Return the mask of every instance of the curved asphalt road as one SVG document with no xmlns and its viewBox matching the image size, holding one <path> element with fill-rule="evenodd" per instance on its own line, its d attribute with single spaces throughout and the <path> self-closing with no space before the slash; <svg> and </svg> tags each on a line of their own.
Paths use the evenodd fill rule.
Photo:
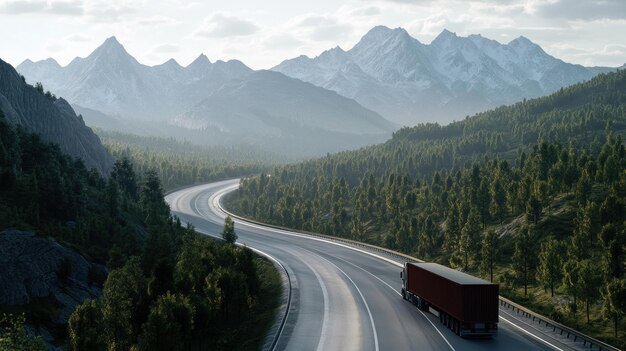
<svg viewBox="0 0 626 351">
<path fill-rule="evenodd" d="M 240 221 L 235 220 L 239 242 L 273 256 L 289 271 L 292 288 L 292 300 L 283 330 L 276 346 L 277 350 L 501 350 L 567 349 L 565 345 L 544 336 L 534 336 L 531 328 L 527 328 L 508 315 L 499 324 L 499 334 L 491 340 L 471 340 L 460 338 L 440 324 L 437 317 L 429 313 L 424 313 L 402 299 L 399 292 L 401 284 L 399 274 L 401 264 L 388 257 L 375 256 L 338 243 Z M 193 224 L 198 231 L 215 236 L 220 236 L 225 215 L 216 205 L 220 195 L 237 187 L 238 179 L 185 188 L 167 195 L 166 200 L 170 205 L 172 212 L 184 222 Z"/>
</svg>

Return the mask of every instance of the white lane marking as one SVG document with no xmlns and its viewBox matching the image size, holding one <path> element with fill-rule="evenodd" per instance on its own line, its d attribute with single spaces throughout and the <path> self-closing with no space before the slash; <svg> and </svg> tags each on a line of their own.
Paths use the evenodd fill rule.
<svg viewBox="0 0 626 351">
<path fill-rule="evenodd" d="M 555 349 L 559 351 L 563 351 L 564 350 L 535 335 L 524 329 L 516 324 L 501 316 L 500 317 L 500 318 L 518 329 L 523 332 L 540 341 Z"/>
<path fill-rule="evenodd" d="M 448 341 L 442 333 L 435 325 L 426 315 L 422 310 L 418 309 L 417 309 L 424 317 L 433 327 L 444 340 L 451 349 L 451 350 L 456 351 L 455 349 Z"/>
<path fill-rule="evenodd" d="M 194 205 L 197 215 L 203 216 L 202 215 L 202 214 L 199 209 L 198 205 L 198 201 L 200 197 L 200 195 L 197 195 L 194 200 Z"/>
<path fill-rule="evenodd" d="M 400 296 L 401 296 L 401 293 L 400 293 L 394 288 L 384 281 L 372 273 L 361 267 L 353 263 L 338 257 L 334 257 L 336 258 L 347 263 L 352 265 L 357 268 L 358 268 L 367 273 L 381 282 L 388 287 L 394 292 Z M 455 349 L 442 333 L 435 325 L 422 311 L 418 309 L 418 310 L 425 318 L 435 329 L 438 333 L 444 340 L 451 350 L 456 351 Z"/>
<path fill-rule="evenodd" d="M 329 317 L 329 299 L 327 290 L 326 286 L 318 272 L 308 263 L 305 260 L 301 260 L 315 275 L 321 287 L 323 295 L 324 305 L 324 315 L 322 324 L 322 328 L 319 341 L 316 351 L 322 351 L 324 350 L 323 346 L 326 340 L 327 336 L 327 328 Z M 291 252 L 293 256 L 297 256 L 295 253 Z"/>
<path fill-rule="evenodd" d="M 397 290 L 377 276 L 361 267 L 353 263 L 339 257 L 333 257 L 337 259 L 338 259 L 355 267 L 367 273 L 388 287 L 397 294 L 397 295 L 402 296 L 400 292 L 397 291 Z"/>
<path fill-rule="evenodd" d="M 365 306 L 369 316 L 373 333 L 374 335 L 375 351 L 379 351 L 379 345 L 376 327 L 371 311 L 367 302 L 358 286 L 356 284 L 343 270 L 333 263 L 325 258 L 306 249 L 301 249 L 308 252 L 318 257 L 327 262 L 333 266 L 338 270 L 350 281 L 357 291 L 361 298 Z"/>
</svg>

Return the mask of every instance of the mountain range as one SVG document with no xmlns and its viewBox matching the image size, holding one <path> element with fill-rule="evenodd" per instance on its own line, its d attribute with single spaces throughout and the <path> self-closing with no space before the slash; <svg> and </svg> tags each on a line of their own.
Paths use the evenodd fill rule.
<svg viewBox="0 0 626 351">
<path fill-rule="evenodd" d="M 94 168 L 103 175 L 108 174 L 113 164 L 113 158 L 102 145 L 99 138 L 93 132 L 75 112 L 67 101 L 62 98 L 57 98 L 50 95 L 46 96 L 43 92 L 26 83 L 13 67 L 0 59 L 0 110 L 10 125 L 19 127 L 29 132 L 38 134 L 43 140 L 59 145 L 62 152 L 68 155 L 79 158 L 83 161 L 87 168 Z"/>
<path fill-rule="evenodd" d="M 392 121 L 404 125 L 415 125 L 420 122 L 435 122 L 446 123 L 500 105 L 549 94 L 563 87 L 587 80 L 600 73 L 615 70 L 607 67 L 588 67 L 567 63 L 548 54 L 539 46 L 524 37 L 519 37 L 505 44 L 477 35 L 462 37 L 447 30 L 442 31 L 429 45 L 420 42 L 402 28 L 391 29 L 383 26 L 377 26 L 370 30 L 354 47 L 347 51 L 339 47 L 328 50 L 314 58 L 303 56 L 285 61 L 271 69 L 333 91 L 352 99 Z"/>
<path fill-rule="evenodd" d="M 76 58 L 64 67 L 52 59 L 35 62 L 26 60 L 16 68 L 30 82 L 42 82 L 47 89 L 67 99 L 90 126 L 144 135 L 170 136 L 202 144 L 250 144 L 283 155 L 301 157 L 315 156 L 383 141 L 400 125 L 415 125 L 422 122 L 446 123 L 497 106 L 551 93 L 559 89 L 615 69 L 607 67 L 588 67 L 567 63 L 552 56 L 523 36 L 504 44 L 478 35 L 463 37 L 444 29 L 430 44 L 423 44 L 402 29 L 379 26 L 372 28 L 352 49 L 333 48 L 314 58 L 302 56 L 283 62 L 271 70 L 254 71 L 238 60 L 212 62 L 203 54 L 184 68 L 172 58 L 161 65 L 149 66 L 139 63 L 114 37 L 110 37 L 86 58 Z"/>
<path fill-rule="evenodd" d="M 155 67 L 143 65 L 130 55 L 115 37 L 111 37 L 86 58 L 76 58 L 64 68 L 52 59 L 36 62 L 27 60 L 18 66 L 18 70 L 30 82 L 40 82 L 52 92 L 68 99 L 90 124 L 103 128 L 174 137 L 204 144 L 244 144 L 258 145 L 270 151 L 293 156 L 312 156 L 361 146 L 385 140 L 397 126 L 352 100 L 331 91 L 273 71 L 254 71 L 238 60 L 212 62 L 203 54 L 184 68 L 173 59 Z"/>
</svg>

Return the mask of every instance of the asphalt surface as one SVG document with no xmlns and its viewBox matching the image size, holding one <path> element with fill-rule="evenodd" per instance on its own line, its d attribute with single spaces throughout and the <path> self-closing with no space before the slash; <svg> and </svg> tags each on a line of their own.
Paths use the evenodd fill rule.
<svg viewBox="0 0 626 351">
<path fill-rule="evenodd" d="M 557 337 L 536 329 L 516 318 L 515 314 L 501 309 L 501 318 L 498 335 L 491 339 L 467 339 L 461 338 L 441 324 L 437 316 L 420 311 L 400 296 L 401 282 L 400 278 L 401 262 L 394 259 L 336 242 L 241 221 L 235 219 L 235 226 L 238 242 L 261 251 L 279 261 L 289 273 L 291 285 L 291 303 L 287 309 L 287 316 L 276 345 L 275 350 L 526 350 L 545 349 L 568 350 L 572 348 Z M 239 180 L 231 180 L 186 188 L 167 195 L 166 200 L 170 205 L 172 212 L 184 222 L 193 224 L 197 230 L 208 235 L 219 237 L 222 230 L 225 216 L 217 204 L 219 197 L 230 189 L 236 188 Z"/>
</svg>

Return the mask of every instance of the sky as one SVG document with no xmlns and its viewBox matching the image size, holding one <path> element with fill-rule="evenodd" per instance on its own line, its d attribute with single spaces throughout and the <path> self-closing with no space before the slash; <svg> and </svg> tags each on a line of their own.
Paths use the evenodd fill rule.
<svg viewBox="0 0 626 351">
<path fill-rule="evenodd" d="M 139 62 L 154 66 L 173 58 L 185 66 L 203 52 L 212 61 L 238 59 L 254 69 L 268 69 L 287 59 L 302 55 L 312 57 L 338 45 L 348 50 L 374 25 L 404 28 L 421 43 L 429 44 L 444 28 L 463 36 L 478 34 L 504 43 L 523 35 L 541 46 L 548 53 L 567 62 L 591 66 L 620 66 L 626 63 L 626 0 L 350 0 L 346 1 L 328 0 L 299 1 L 295 0 L 230 0 L 226 1 L 138 0 L 0 0 L 0 58 L 16 66 L 26 59 L 39 60 L 52 57 L 65 66 L 76 56 L 85 57 L 110 36 L 115 36 Z"/>
</svg>

